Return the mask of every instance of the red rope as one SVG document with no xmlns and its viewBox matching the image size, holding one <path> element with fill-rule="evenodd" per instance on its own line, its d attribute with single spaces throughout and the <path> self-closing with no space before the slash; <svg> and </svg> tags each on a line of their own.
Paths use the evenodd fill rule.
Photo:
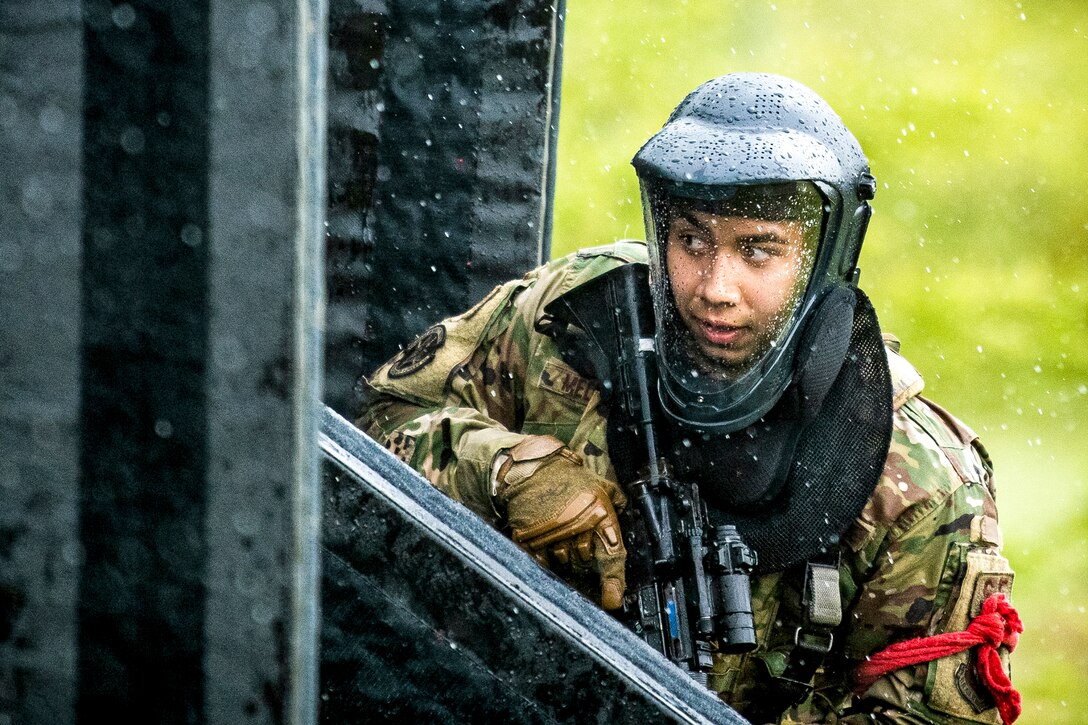
<svg viewBox="0 0 1088 725">
<path fill-rule="evenodd" d="M 865 692 L 879 677 L 900 668 L 942 658 L 978 645 L 977 671 L 982 681 L 993 696 L 1005 725 L 1011 725 L 1021 713 L 1021 696 L 1013 687 L 1001 664 L 997 648 L 1005 644 L 1011 652 L 1016 647 L 1023 626 L 1018 614 L 1003 593 L 995 593 L 984 602 L 980 614 L 974 618 L 965 631 L 947 633 L 899 642 L 873 655 L 856 669 L 856 693 Z"/>
</svg>

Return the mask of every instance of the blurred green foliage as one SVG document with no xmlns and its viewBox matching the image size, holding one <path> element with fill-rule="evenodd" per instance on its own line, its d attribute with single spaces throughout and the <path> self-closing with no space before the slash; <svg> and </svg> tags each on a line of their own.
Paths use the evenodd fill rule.
<svg viewBox="0 0 1088 725">
<path fill-rule="evenodd" d="M 1088 419 L 1088 188 L 1088 4 L 1080 2 L 996 2 L 988 0 L 928 4 L 879 1 L 863 3 L 701 1 L 645 3 L 569 0 L 566 22 L 553 254 L 643 234 L 637 183 L 628 161 L 687 92 L 706 79 L 732 71 L 768 71 L 796 78 L 822 95 L 858 136 L 879 182 L 874 215 L 861 261 L 863 286 L 874 300 L 884 328 L 902 338 L 904 352 L 926 376 L 927 395 L 952 409 L 980 433 L 995 460 L 1006 552 L 1018 573 L 1014 599 L 1028 627 L 1014 662 L 1014 680 L 1024 697 L 1023 724 L 1088 722 L 1088 691 L 1081 686 L 1088 668 L 1088 449 L 1081 441 Z"/>
</svg>

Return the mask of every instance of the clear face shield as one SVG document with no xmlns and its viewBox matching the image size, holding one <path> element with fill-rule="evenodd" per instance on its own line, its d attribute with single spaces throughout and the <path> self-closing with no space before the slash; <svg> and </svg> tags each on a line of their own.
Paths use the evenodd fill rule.
<svg viewBox="0 0 1088 725">
<path fill-rule="evenodd" d="M 775 365 L 796 335 L 831 207 L 815 183 L 804 181 L 745 186 L 718 186 L 698 198 L 664 193 L 643 184 L 644 206 L 650 245 L 651 284 L 657 322 L 656 343 L 662 384 L 678 407 L 695 411 L 694 420 L 705 419 L 717 409 L 725 411 L 768 384 L 767 371 L 789 376 L 783 365 Z"/>
</svg>

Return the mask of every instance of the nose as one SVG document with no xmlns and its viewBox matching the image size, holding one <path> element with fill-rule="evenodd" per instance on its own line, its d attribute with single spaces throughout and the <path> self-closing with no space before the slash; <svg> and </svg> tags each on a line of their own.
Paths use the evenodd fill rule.
<svg viewBox="0 0 1088 725">
<path fill-rule="evenodd" d="M 707 304 L 713 306 L 737 306 L 741 299 L 740 279 L 739 275 L 738 262 L 735 255 L 730 253 L 721 252 L 715 255 L 711 263 L 703 273 L 698 291 L 700 295 Z"/>
</svg>

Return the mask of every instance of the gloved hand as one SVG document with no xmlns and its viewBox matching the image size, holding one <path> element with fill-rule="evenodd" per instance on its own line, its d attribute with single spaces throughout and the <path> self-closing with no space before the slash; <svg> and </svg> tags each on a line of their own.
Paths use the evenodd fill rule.
<svg viewBox="0 0 1088 725">
<path fill-rule="evenodd" d="M 626 506 L 626 497 L 617 485 L 584 467 L 580 458 L 552 436 L 532 436 L 510 450 L 497 475 L 496 502 L 505 513 L 512 531 L 512 538 L 547 568 L 569 568 L 575 573 L 588 569 L 599 577 L 601 606 L 607 610 L 621 607 L 625 584 L 625 564 L 626 556 L 616 512 Z"/>
</svg>

